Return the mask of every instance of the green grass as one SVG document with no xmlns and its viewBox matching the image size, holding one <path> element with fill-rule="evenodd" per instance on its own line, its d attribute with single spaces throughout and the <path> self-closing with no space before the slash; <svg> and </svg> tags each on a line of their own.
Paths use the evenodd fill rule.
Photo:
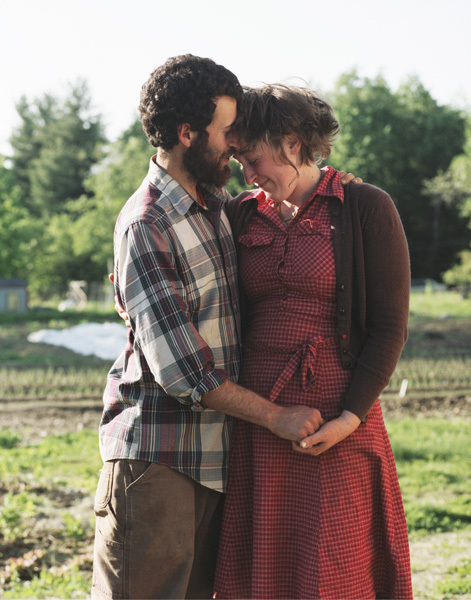
<svg viewBox="0 0 471 600">
<path fill-rule="evenodd" d="M 92 503 L 102 463 L 98 448 L 97 431 L 85 430 L 72 434 L 50 435 L 38 443 L 22 445 L 21 435 L 7 431 L 3 432 L 4 443 L 0 445 L 0 557 L 4 565 L 0 572 L 0 580 L 3 590 L 2 598 L 85 598 L 89 596 L 91 581 L 91 545 L 93 540 L 94 518 Z"/>
<path fill-rule="evenodd" d="M 53 568 L 39 571 L 39 573 L 26 580 L 20 578 L 14 579 L 8 590 L 3 593 L 2 598 L 10 600 L 24 599 L 39 600 L 55 598 L 70 599 L 89 598 L 91 585 L 90 578 L 88 574 L 82 572 L 79 567 L 63 568 Z"/>
<path fill-rule="evenodd" d="M 471 298 L 464 299 L 458 292 L 450 291 L 437 292 L 429 291 L 420 293 L 416 292 L 411 293 L 410 304 L 411 317 L 440 318 L 446 317 L 463 318 L 471 318 Z"/>
<path fill-rule="evenodd" d="M 57 399 L 64 402 L 68 399 L 100 399 L 102 396 L 110 361 L 101 361 L 94 367 L 90 367 L 88 361 L 84 361 L 81 370 L 68 366 L 46 364 L 43 368 L 39 364 L 34 367 L 18 369 L 12 368 L 0 368 L 0 380 L 2 384 L 0 395 L 1 401 L 29 400 L 40 401 L 44 399 Z M 64 357 L 57 356 L 58 360 L 64 361 Z"/>
<path fill-rule="evenodd" d="M 405 352 L 399 363 L 391 380 L 390 387 L 397 392 L 403 379 L 407 379 L 409 383 L 409 393 L 415 389 L 423 398 L 426 392 L 460 390 L 471 390 L 471 356 L 445 357 L 414 357 Z"/>
<path fill-rule="evenodd" d="M 56 487 L 62 487 L 66 489 L 79 489 L 90 494 L 94 493 L 102 463 L 98 449 L 97 432 L 92 430 L 84 430 L 80 432 L 61 435 L 50 435 L 38 444 L 24 447 L 0 448 L 0 481 L 8 485 L 15 485 L 45 489 Z"/>
<path fill-rule="evenodd" d="M 471 528 L 471 498 L 469 494 L 469 482 L 471 478 L 471 422 L 463 419 L 451 420 L 430 418 L 417 420 L 409 419 L 388 422 L 387 426 L 394 452 L 402 492 L 409 531 L 418 535 L 445 532 Z"/>
<path fill-rule="evenodd" d="M 85 309 L 81 311 L 69 310 L 62 312 L 56 309 L 50 308 L 41 309 L 39 308 L 33 308 L 25 313 L 16 313 L 4 311 L 0 311 L 0 324 L 20 324 L 30 322 L 45 323 L 49 326 L 53 323 L 71 326 L 75 324 L 90 322 L 98 322 L 113 321 L 120 322 L 121 320 L 113 308 L 103 309 Z"/>
<path fill-rule="evenodd" d="M 450 600 L 456 598 L 461 595 L 467 594 L 471 594 L 471 559 L 462 561 L 461 565 L 456 565 L 448 570 L 448 574 L 444 580 L 438 584 L 437 589 L 442 595 L 442 600 Z"/>
</svg>

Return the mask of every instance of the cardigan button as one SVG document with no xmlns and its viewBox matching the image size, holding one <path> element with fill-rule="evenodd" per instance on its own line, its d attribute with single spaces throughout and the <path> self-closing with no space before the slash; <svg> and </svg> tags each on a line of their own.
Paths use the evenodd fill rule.
<svg viewBox="0 0 471 600">
<path fill-rule="evenodd" d="M 344 313 L 345 315 L 345 310 L 344 308 L 340 308 L 339 311 L 339 313 L 343 315 Z"/>
</svg>

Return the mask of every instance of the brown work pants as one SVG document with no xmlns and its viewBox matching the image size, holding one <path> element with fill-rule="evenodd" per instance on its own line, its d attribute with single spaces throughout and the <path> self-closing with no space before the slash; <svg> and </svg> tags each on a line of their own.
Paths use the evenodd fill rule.
<svg viewBox="0 0 471 600">
<path fill-rule="evenodd" d="M 127 599 L 157 599 L 212 598 L 214 574 L 223 502 L 223 494 L 202 486 L 186 476 L 163 465 L 133 460 L 113 460 L 105 463 L 100 476 L 95 501 L 96 527 L 92 595 L 92 600 Z"/>
</svg>

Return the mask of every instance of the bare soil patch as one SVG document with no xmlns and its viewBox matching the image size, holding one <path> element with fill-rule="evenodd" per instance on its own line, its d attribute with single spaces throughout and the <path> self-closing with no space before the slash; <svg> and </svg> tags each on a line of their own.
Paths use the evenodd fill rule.
<svg viewBox="0 0 471 600">
<path fill-rule="evenodd" d="M 2 403 L 2 425 L 14 431 L 21 432 L 23 443 L 32 443 L 53 433 L 69 433 L 79 431 L 85 428 L 98 429 L 102 408 L 102 402 L 99 398 L 84 400 L 79 402 L 71 400 L 60 402 L 56 399 L 52 400 L 43 400 L 38 402 L 26 401 L 18 401 Z M 448 394 L 444 393 L 421 398 L 412 397 L 399 398 L 398 395 L 386 394 L 381 399 L 382 410 L 385 419 L 400 419 L 405 417 L 422 418 L 471 418 L 471 394 L 455 393 Z"/>
</svg>

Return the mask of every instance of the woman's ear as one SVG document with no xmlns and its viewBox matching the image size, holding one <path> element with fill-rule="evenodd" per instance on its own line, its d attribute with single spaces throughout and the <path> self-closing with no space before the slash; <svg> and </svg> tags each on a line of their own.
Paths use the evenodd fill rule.
<svg viewBox="0 0 471 600">
<path fill-rule="evenodd" d="M 294 156 L 298 154 L 301 148 L 301 143 L 299 139 L 294 135 L 290 134 L 285 137 L 285 150 L 288 155 Z"/>
<path fill-rule="evenodd" d="M 189 123 L 185 123 L 178 126 L 178 137 L 179 141 L 186 147 L 190 146 L 193 139 L 197 134 L 196 132 L 191 130 L 191 127 Z"/>
</svg>

